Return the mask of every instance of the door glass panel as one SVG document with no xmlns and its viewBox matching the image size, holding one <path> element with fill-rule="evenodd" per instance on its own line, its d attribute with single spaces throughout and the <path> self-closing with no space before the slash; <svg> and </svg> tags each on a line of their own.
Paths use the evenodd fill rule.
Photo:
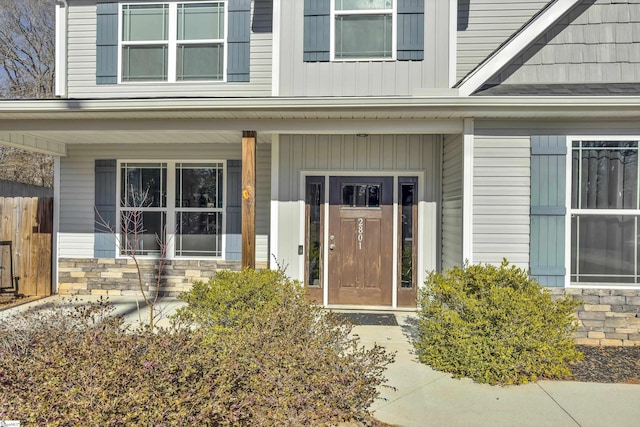
<svg viewBox="0 0 640 427">
<path fill-rule="evenodd" d="M 355 207 L 365 207 L 367 203 L 367 186 L 363 185 L 357 185 L 356 188 L 356 196 Z"/>
<path fill-rule="evenodd" d="M 380 185 L 378 184 L 370 185 L 372 184 L 348 184 L 342 186 L 342 205 L 345 207 L 370 208 L 376 208 L 380 207 Z"/>
<path fill-rule="evenodd" d="M 306 191 L 307 197 L 306 203 L 307 205 L 307 237 L 306 241 L 307 255 L 307 276 L 306 284 L 310 287 L 321 287 L 321 264 L 322 220 L 323 190 L 323 182 L 317 181 L 315 182 L 308 182 Z"/>
<path fill-rule="evenodd" d="M 400 184 L 401 210 L 401 275 L 400 279 L 402 288 L 413 288 L 414 250 L 414 237 L 413 233 L 414 227 L 414 198 L 415 184 Z"/>
</svg>

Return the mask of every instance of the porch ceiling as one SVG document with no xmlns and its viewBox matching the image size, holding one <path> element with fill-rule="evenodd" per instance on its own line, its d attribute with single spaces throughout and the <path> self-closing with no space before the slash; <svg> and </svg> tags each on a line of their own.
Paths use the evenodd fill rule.
<svg viewBox="0 0 640 427">
<path fill-rule="evenodd" d="M 420 97 L 390 98 L 228 98 L 78 99 L 0 101 L 0 144 L 15 146 L 56 155 L 66 155 L 66 144 L 109 143 L 240 143 L 242 130 L 257 130 L 259 143 L 269 143 L 273 133 L 462 133 L 464 119 L 579 121 L 640 119 L 640 97 Z"/>
</svg>

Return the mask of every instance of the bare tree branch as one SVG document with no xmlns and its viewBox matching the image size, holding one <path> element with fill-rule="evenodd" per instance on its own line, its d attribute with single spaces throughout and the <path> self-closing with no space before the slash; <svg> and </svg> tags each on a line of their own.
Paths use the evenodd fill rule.
<svg viewBox="0 0 640 427">
<path fill-rule="evenodd" d="M 55 32 L 55 0 L 0 0 L 0 98 L 25 99 L 53 98 L 54 94 Z M 53 187 L 53 157 L 41 154 L 33 153 L 14 148 L 0 146 L 0 178 L 30 184 Z"/>
</svg>

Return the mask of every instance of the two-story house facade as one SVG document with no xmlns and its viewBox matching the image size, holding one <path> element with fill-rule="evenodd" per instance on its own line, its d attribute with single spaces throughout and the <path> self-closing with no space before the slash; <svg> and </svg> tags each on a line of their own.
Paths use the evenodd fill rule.
<svg viewBox="0 0 640 427">
<path fill-rule="evenodd" d="M 133 293 L 127 252 L 101 222 L 121 231 L 122 219 L 135 208 L 142 212 L 145 231 L 137 255 L 151 266 L 160 249 L 154 235 L 166 235 L 165 291 L 179 292 L 196 279 L 211 277 L 218 268 L 285 267 L 288 275 L 302 282 L 312 297 L 327 307 L 414 309 L 417 291 L 430 271 L 477 262 L 499 263 L 504 258 L 526 269 L 545 286 L 584 298 L 580 335 L 584 343 L 625 344 L 640 341 L 640 288 L 638 147 L 640 134 L 640 5 L 636 1 L 582 0 L 519 1 L 471 0 L 64 0 L 57 1 L 56 100 L 0 102 L 1 142 L 56 155 L 54 280 L 58 293 Z M 148 194 L 144 207 L 131 207 L 128 192 Z"/>
</svg>

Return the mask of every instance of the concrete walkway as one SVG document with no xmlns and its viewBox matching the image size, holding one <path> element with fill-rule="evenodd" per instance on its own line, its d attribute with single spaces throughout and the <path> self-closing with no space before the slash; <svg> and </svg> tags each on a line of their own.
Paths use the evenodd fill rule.
<svg viewBox="0 0 640 427">
<path fill-rule="evenodd" d="M 404 313 L 395 313 L 400 326 L 356 326 L 353 331 L 361 338 L 364 345 L 379 344 L 396 353 L 396 362 L 387 369 L 388 385 L 396 389 L 382 388 L 381 398 L 372 405 L 374 416 L 382 421 L 399 426 L 613 426 L 619 427 L 640 425 L 640 385 L 608 384 L 553 381 L 546 381 L 520 386 L 501 387 L 477 384 L 468 379 L 456 380 L 448 374 L 436 371 L 416 361 L 409 338 L 415 329 L 415 315 Z M 133 297 L 109 297 L 116 308 L 115 314 L 123 315 L 129 323 L 146 322 L 148 315 L 144 302 L 139 298 L 140 311 Z M 167 316 L 175 311 L 182 303 L 173 298 L 162 299 L 159 305 L 162 316 L 159 325 L 167 324 Z M 66 301 L 56 296 L 0 312 L 0 322 L 11 313 L 45 305 L 54 301 Z M 83 297 L 94 301 L 97 297 Z"/>
<path fill-rule="evenodd" d="M 562 381 L 541 381 L 535 384 L 504 387 L 477 384 L 468 379 L 457 380 L 445 373 L 439 372 L 417 362 L 408 337 L 414 332 L 415 316 L 396 312 L 396 317 L 400 326 L 357 326 L 355 331 L 364 343 L 378 343 L 397 353 L 395 362 L 387 371 L 388 385 L 395 387 L 395 391 L 387 389 L 382 390 L 383 399 L 376 402 L 372 408 L 377 419 L 398 426 L 609 426 L 640 426 L 640 385 L 586 383 Z"/>
</svg>

